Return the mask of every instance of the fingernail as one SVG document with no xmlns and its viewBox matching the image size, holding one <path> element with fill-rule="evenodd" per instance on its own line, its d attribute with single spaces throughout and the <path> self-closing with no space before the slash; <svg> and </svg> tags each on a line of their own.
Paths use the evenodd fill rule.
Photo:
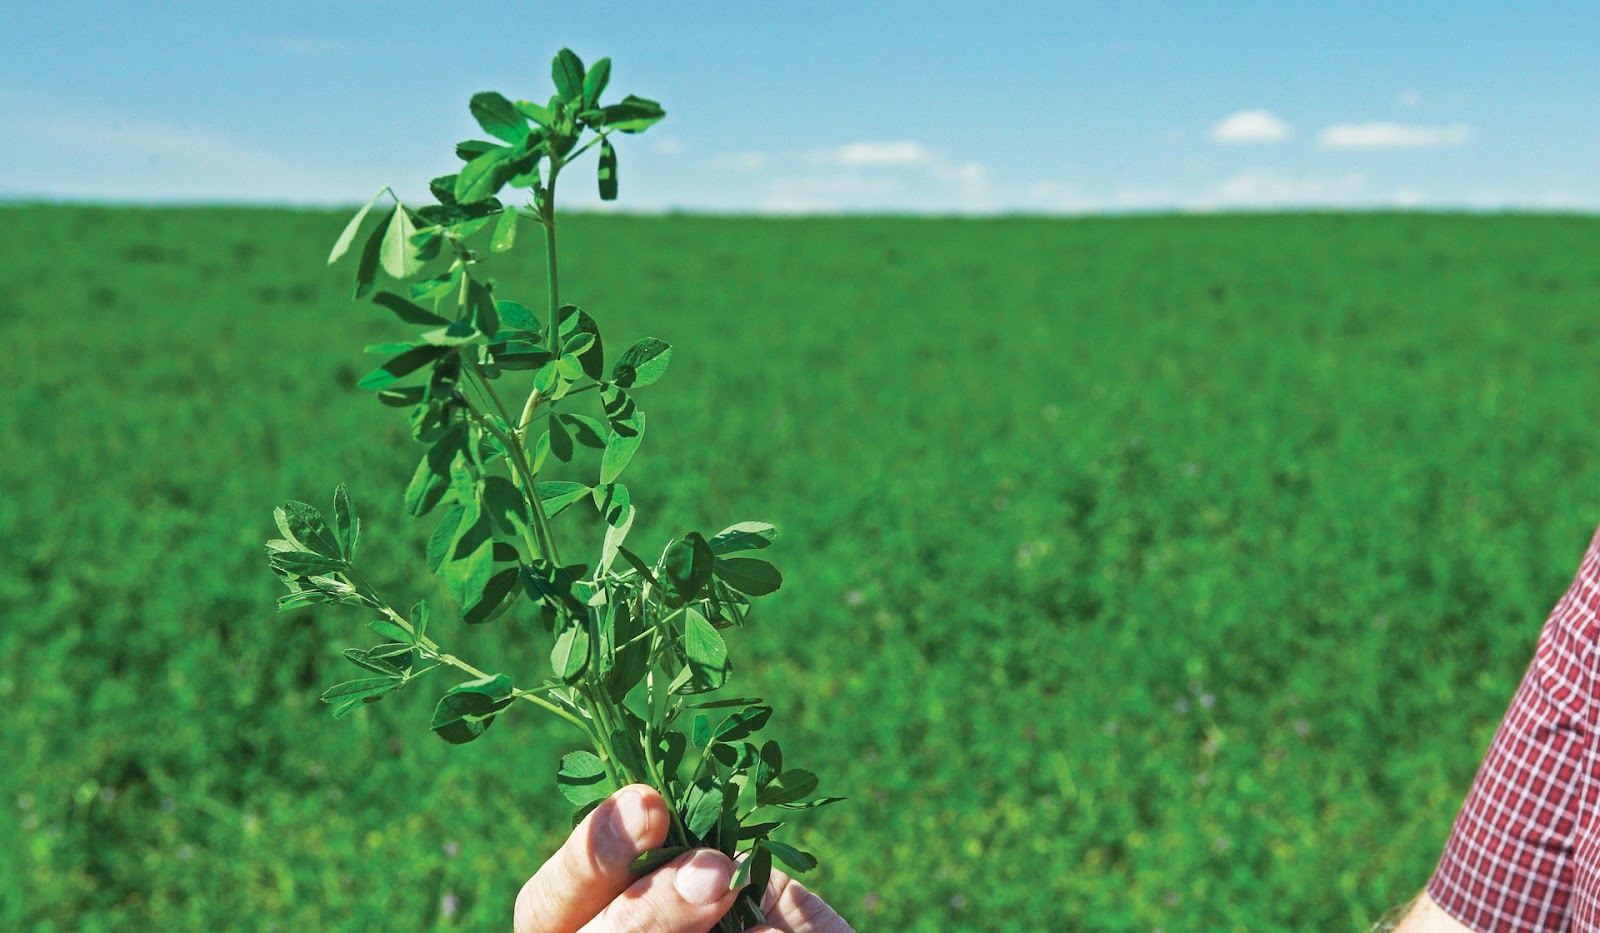
<svg viewBox="0 0 1600 933">
<path fill-rule="evenodd" d="M 637 854 L 645 849 L 645 836 L 649 827 L 649 819 L 643 794 L 635 788 L 626 788 L 613 799 L 610 817 L 607 823 L 607 830 L 620 845 L 627 847 Z"/>
<path fill-rule="evenodd" d="M 698 905 L 711 905 L 722 899 L 727 894 L 734 866 L 724 855 L 711 850 L 701 850 L 693 855 L 690 860 L 679 867 L 676 872 L 675 885 L 680 895 L 687 902 Z"/>
</svg>

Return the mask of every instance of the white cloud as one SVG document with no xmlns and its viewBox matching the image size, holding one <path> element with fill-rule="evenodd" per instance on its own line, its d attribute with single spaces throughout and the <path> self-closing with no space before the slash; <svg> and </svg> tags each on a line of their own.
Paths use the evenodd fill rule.
<svg viewBox="0 0 1600 933">
<path fill-rule="evenodd" d="M 1414 89 L 1406 89 L 1398 95 L 1398 102 L 1401 106 L 1414 109 L 1422 106 L 1424 99 L 1421 91 Z"/>
<path fill-rule="evenodd" d="M 651 150 L 657 154 L 670 157 L 683 153 L 685 146 L 680 140 L 672 137 L 665 137 L 651 141 Z"/>
<path fill-rule="evenodd" d="M 919 142 L 906 140 L 889 142 L 860 142 L 850 143 L 824 154 L 824 159 L 839 165 L 867 167 L 906 167 L 932 164 L 941 160 L 937 154 Z"/>
<path fill-rule="evenodd" d="M 1464 144 L 1470 140 L 1472 135 L 1470 128 L 1463 124 L 1440 126 L 1411 125 L 1384 121 L 1335 124 L 1322 129 L 1317 138 L 1318 146 L 1329 149 L 1363 150 L 1393 148 L 1429 148 Z"/>
<path fill-rule="evenodd" d="M 1221 144 L 1257 144 L 1282 142 L 1289 138 L 1292 132 L 1290 125 L 1270 111 L 1262 109 L 1237 110 L 1213 126 L 1210 131 L 1210 137 L 1213 142 Z"/>
<path fill-rule="evenodd" d="M 954 213 L 973 213 L 1000 209 L 988 167 L 976 161 L 958 161 L 914 139 L 897 141 L 859 141 L 804 154 L 797 163 L 792 159 L 779 159 L 777 176 L 770 181 L 761 209 L 787 213 L 874 210 Z"/>
<path fill-rule="evenodd" d="M 1271 169 L 1258 169 L 1242 171 L 1208 186 L 1197 194 L 1182 198 L 1180 205 L 1188 209 L 1211 210 L 1230 208 L 1264 209 L 1269 208 L 1319 206 L 1348 206 L 1360 202 L 1367 194 L 1367 177 L 1358 173 L 1335 175 L 1290 175 Z"/>
</svg>

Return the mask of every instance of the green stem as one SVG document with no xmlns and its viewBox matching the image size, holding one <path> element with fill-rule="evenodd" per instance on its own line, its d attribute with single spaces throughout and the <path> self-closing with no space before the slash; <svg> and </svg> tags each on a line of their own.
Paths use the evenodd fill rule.
<svg viewBox="0 0 1600 933">
<path fill-rule="evenodd" d="M 558 323 L 559 294 L 554 203 L 556 181 L 562 164 L 560 160 L 552 157 L 549 177 L 543 197 L 543 225 L 545 230 L 550 322 L 550 342 L 552 354 L 560 352 Z"/>
<path fill-rule="evenodd" d="M 539 501 L 536 483 L 520 448 L 468 400 L 468 409 L 482 428 L 488 431 L 506 448 L 513 470 L 514 478 L 520 474 L 523 494 L 526 500 L 537 505 Z M 535 511 L 535 519 L 532 530 L 524 529 L 524 540 L 534 558 L 551 557 L 559 561 L 548 533 L 548 518 L 544 516 L 541 508 Z"/>
<path fill-rule="evenodd" d="M 444 651 L 433 639 L 423 636 L 417 641 L 417 646 L 426 657 L 456 668 L 479 680 L 491 676 L 474 666 Z M 593 741 L 595 734 L 589 724 L 532 692 L 517 691 L 515 697 L 529 701 L 546 709 L 575 726 Z M 365 579 L 352 568 L 348 572 L 361 579 L 362 587 L 381 613 L 414 637 L 417 631 L 412 623 L 375 594 Z"/>
</svg>

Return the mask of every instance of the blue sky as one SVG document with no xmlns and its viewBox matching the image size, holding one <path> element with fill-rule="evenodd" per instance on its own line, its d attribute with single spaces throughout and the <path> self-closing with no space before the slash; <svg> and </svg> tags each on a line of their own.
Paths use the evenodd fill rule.
<svg viewBox="0 0 1600 933">
<path fill-rule="evenodd" d="M 540 101 L 550 94 L 549 57 L 564 44 L 588 60 L 613 57 L 612 90 L 660 99 L 668 120 L 620 146 L 622 208 L 781 212 L 894 211 L 957 213 L 1321 207 L 1527 208 L 1600 212 L 1600 2 L 1095 3 L 779 2 L 565 3 L 134 2 L 9 4 L 0 14 L 0 199 L 357 203 L 386 183 L 419 197 L 428 177 L 454 170 L 452 143 L 477 133 L 465 101 L 481 88 Z M 598 205 L 591 183 L 567 185 L 565 204 Z"/>
</svg>

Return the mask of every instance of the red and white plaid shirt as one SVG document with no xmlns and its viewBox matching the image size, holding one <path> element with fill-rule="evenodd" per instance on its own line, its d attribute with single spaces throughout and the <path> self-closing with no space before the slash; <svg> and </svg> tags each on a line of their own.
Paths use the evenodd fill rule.
<svg viewBox="0 0 1600 933">
<path fill-rule="evenodd" d="M 1444 910 L 1474 930 L 1498 933 L 1561 931 L 1600 933 L 1600 818 L 1596 806 L 1600 785 L 1600 750 L 1596 739 L 1600 718 L 1600 674 L 1595 667 L 1600 605 L 1600 535 L 1597 531 L 1575 579 L 1544 625 L 1534 658 L 1502 722 L 1460 812 L 1427 892 Z"/>
</svg>

